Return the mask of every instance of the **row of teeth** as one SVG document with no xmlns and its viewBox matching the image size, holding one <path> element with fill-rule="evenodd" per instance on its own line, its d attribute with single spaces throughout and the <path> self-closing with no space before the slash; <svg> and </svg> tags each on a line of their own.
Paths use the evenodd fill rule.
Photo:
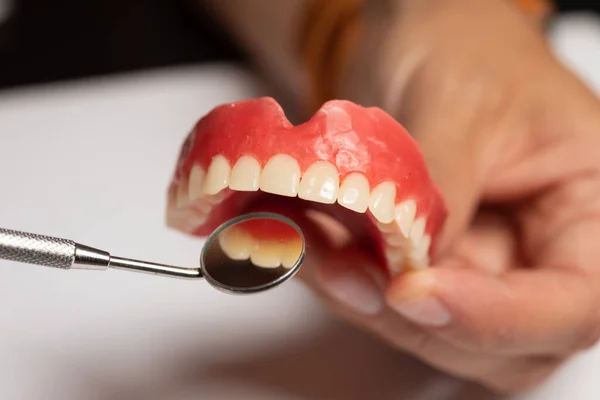
<svg viewBox="0 0 600 400">
<path fill-rule="evenodd" d="M 263 239 L 254 237 L 245 229 L 241 227 L 232 227 L 225 230 L 218 238 L 221 250 L 231 259 L 236 260 L 250 260 L 253 265 L 265 268 L 274 268 L 283 267 L 287 269 L 292 268 L 301 256 L 302 248 L 302 242 L 300 238 L 291 238 L 284 241 L 276 239 Z"/>
<path fill-rule="evenodd" d="M 250 156 L 241 156 L 232 167 L 225 157 L 221 155 L 214 156 L 206 172 L 201 166 L 194 164 L 188 176 L 182 176 L 177 185 L 177 189 L 172 193 L 173 201 L 180 210 L 185 211 L 179 214 L 178 222 L 190 231 L 205 222 L 213 206 L 219 203 L 223 198 L 223 191 L 228 188 L 235 191 L 257 191 L 290 197 L 297 197 L 311 201 L 328 204 L 337 204 L 359 213 L 365 213 L 368 209 L 378 222 L 378 228 L 382 232 L 385 243 L 385 251 L 390 265 L 399 270 L 403 265 L 415 268 L 425 267 L 428 263 L 428 254 L 431 238 L 425 233 L 426 221 L 424 217 L 416 218 L 416 203 L 411 199 L 395 204 L 396 186 L 393 182 L 385 181 L 371 190 L 368 180 L 362 173 L 356 172 L 349 174 L 340 185 L 338 169 L 331 163 L 324 161 L 318 161 L 310 165 L 302 175 L 297 161 L 291 156 L 284 154 L 277 154 L 270 158 L 262 169 L 258 160 Z"/>
</svg>

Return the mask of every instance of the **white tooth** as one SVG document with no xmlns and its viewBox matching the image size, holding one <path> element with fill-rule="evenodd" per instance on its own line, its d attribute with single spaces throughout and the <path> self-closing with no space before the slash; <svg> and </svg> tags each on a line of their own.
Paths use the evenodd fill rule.
<svg viewBox="0 0 600 400">
<path fill-rule="evenodd" d="M 272 157 L 266 164 L 261 175 L 259 189 L 265 192 L 284 196 L 293 197 L 297 196 L 300 177 L 300 168 L 297 161 L 291 156 L 283 154 L 279 154 Z"/>
<path fill-rule="evenodd" d="M 398 230 L 396 226 L 393 226 L 395 225 L 391 223 L 387 224 L 377 221 L 376 224 L 379 230 L 384 233 L 396 233 Z"/>
<path fill-rule="evenodd" d="M 223 189 L 227 188 L 230 176 L 231 168 L 227 160 L 222 155 L 217 155 L 212 160 L 207 172 L 203 185 L 203 192 L 206 194 L 213 195 L 218 193 Z"/>
<path fill-rule="evenodd" d="M 373 215 L 379 222 L 387 224 L 391 223 L 394 219 L 394 205 L 396 193 L 396 187 L 394 183 L 389 181 L 382 183 L 372 190 L 370 197 L 369 209 Z"/>
<path fill-rule="evenodd" d="M 203 182 L 206 175 L 205 171 L 200 165 L 194 164 L 191 169 L 189 178 L 188 191 L 189 197 L 192 201 L 202 196 L 203 195 L 202 188 Z"/>
<path fill-rule="evenodd" d="M 242 156 L 237 161 L 232 169 L 229 184 L 230 189 L 241 191 L 258 191 L 259 187 L 260 176 L 261 168 L 259 163 L 255 158 L 248 156 Z"/>
<path fill-rule="evenodd" d="M 210 205 L 216 205 L 222 202 L 222 201 L 225 197 L 225 193 L 224 191 L 220 191 L 220 192 L 214 195 L 205 196 L 203 199 L 204 202 Z"/>
<path fill-rule="evenodd" d="M 301 256 L 302 248 L 302 239 L 291 239 L 287 241 L 287 242 L 283 250 L 282 257 L 282 266 L 289 269 L 293 267 Z"/>
<path fill-rule="evenodd" d="M 411 253 L 411 257 L 417 260 L 421 260 L 425 258 L 428 254 L 429 249 L 431 242 L 431 238 L 429 235 L 425 234 L 422 238 L 418 245 L 414 248 L 413 249 Z"/>
<path fill-rule="evenodd" d="M 412 224 L 413 224 L 416 213 L 416 202 L 413 200 L 407 200 L 395 206 L 395 219 L 401 232 L 405 236 L 403 237 L 408 237 L 410 233 Z"/>
<path fill-rule="evenodd" d="M 327 204 L 331 204 L 335 203 L 338 195 L 339 185 L 339 174 L 336 167 L 331 163 L 324 161 L 319 161 L 310 165 L 304 173 L 300 182 L 298 192 L 298 197 L 304 199 Z"/>
<path fill-rule="evenodd" d="M 414 246 L 419 245 L 421 241 L 425 232 L 426 221 L 424 217 L 421 217 L 416 220 L 415 221 L 411 228 L 410 233 L 410 239 L 413 245 Z"/>
<path fill-rule="evenodd" d="M 206 215 L 209 214 L 213 206 L 203 201 L 197 201 L 193 203 L 193 207 L 201 213 Z"/>
<path fill-rule="evenodd" d="M 398 264 L 402 261 L 404 257 L 404 253 L 403 249 L 399 248 L 391 247 L 386 247 L 385 250 L 385 254 L 390 264 Z"/>
<path fill-rule="evenodd" d="M 218 236 L 218 241 L 223 252 L 230 258 L 234 260 L 245 260 L 249 258 L 252 249 L 254 245 L 254 240 L 250 234 L 245 229 L 237 228 L 228 228 Z"/>
<path fill-rule="evenodd" d="M 188 182 L 185 176 L 181 176 L 177 186 L 176 203 L 177 208 L 183 208 L 189 204 Z"/>
<path fill-rule="evenodd" d="M 368 209 L 369 203 L 369 197 L 370 187 L 367 178 L 361 173 L 350 173 L 344 180 L 340 188 L 338 196 L 338 203 L 347 208 L 356 212 L 363 213 Z"/>
<path fill-rule="evenodd" d="M 395 247 L 403 247 L 406 245 L 407 239 L 400 234 L 398 233 L 390 233 L 383 235 L 384 237 L 384 241 L 389 245 Z"/>
<path fill-rule="evenodd" d="M 283 253 L 283 247 L 280 241 L 272 240 L 264 240 L 266 239 L 259 240 L 255 239 L 253 247 L 251 251 L 250 258 L 251 262 L 256 266 L 266 268 L 275 268 L 280 267 Z"/>
</svg>

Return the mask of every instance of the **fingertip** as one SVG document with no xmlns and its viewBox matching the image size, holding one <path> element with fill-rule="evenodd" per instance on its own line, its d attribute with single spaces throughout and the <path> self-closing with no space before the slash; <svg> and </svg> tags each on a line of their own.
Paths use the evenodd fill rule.
<svg viewBox="0 0 600 400">
<path fill-rule="evenodd" d="M 386 292 L 386 302 L 389 307 L 393 309 L 403 317 L 418 325 L 428 327 L 440 327 L 448 324 L 452 321 L 452 316 L 448 309 L 438 297 L 436 293 L 436 275 L 434 270 L 422 270 L 420 271 L 412 271 L 401 274 L 394 279 Z"/>
<path fill-rule="evenodd" d="M 433 294 L 436 284 L 436 279 L 435 275 L 431 269 L 425 269 L 427 270 L 407 271 L 399 274 L 392 279 L 386 291 L 386 299 L 390 305 Z"/>
</svg>

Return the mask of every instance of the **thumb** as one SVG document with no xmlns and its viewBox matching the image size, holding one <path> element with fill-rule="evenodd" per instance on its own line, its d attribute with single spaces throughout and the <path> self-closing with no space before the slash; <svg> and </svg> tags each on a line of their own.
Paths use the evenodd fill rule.
<svg viewBox="0 0 600 400">
<path fill-rule="evenodd" d="M 465 134 L 437 134 L 432 131 L 416 131 L 416 139 L 421 149 L 432 178 L 441 191 L 448 211 L 447 219 L 440 235 L 436 249 L 439 254 L 445 252 L 457 236 L 464 232 L 468 226 L 477 208 L 486 170 L 480 164 L 473 138 Z"/>
</svg>

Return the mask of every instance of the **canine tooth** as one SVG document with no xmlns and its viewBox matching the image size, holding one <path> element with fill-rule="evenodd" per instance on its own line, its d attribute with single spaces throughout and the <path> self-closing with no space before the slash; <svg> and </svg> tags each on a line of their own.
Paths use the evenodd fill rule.
<svg viewBox="0 0 600 400">
<path fill-rule="evenodd" d="M 222 202 L 225 196 L 225 192 L 224 191 L 220 191 L 220 192 L 214 195 L 205 196 L 203 199 L 204 202 L 212 206 L 216 205 Z"/>
<path fill-rule="evenodd" d="M 338 195 L 338 203 L 343 206 L 358 213 L 364 213 L 368 209 L 369 203 L 369 195 L 370 189 L 369 184 L 365 176 L 360 173 L 351 173 L 346 177 L 341 185 Z"/>
<path fill-rule="evenodd" d="M 230 176 L 231 168 L 227 160 L 222 155 L 216 155 L 213 159 L 208 169 L 203 185 L 203 191 L 205 194 L 214 195 L 227 188 Z"/>
<path fill-rule="evenodd" d="M 300 168 L 297 161 L 289 155 L 279 154 L 272 157 L 266 164 L 261 175 L 259 189 L 265 192 L 284 196 L 293 197 L 297 196 L 300 177 Z"/>
<path fill-rule="evenodd" d="M 280 267 L 283 253 L 283 247 L 279 241 L 265 240 L 255 240 L 250 255 L 250 259 L 253 264 L 259 267 L 268 268 L 275 268 Z"/>
<path fill-rule="evenodd" d="M 421 217 L 416 220 L 415 221 L 411 228 L 410 233 L 410 239 L 413 244 L 413 246 L 416 245 L 420 244 L 424 234 L 426 222 L 424 217 Z"/>
<path fill-rule="evenodd" d="M 416 213 L 416 202 L 411 199 L 402 202 L 396 205 L 395 210 L 395 219 L 401 232 L 405 237 L 409 237 L 411 229 Z"/>
<path fill-rule="evenodd" d="M 335 203 L 338 195 L 339 187 L 339 174 L 336 167 L 331 163 L 323 161 L 319 161 L 310 165 L 304 173 L 300 182 L 298 192 L 298 196 L 303 199 L 329 204 Z"/>
<path fill-rule="evenodd" d="M 238 159 L 232 169 L 228 188 L 239 191 L 256 191 L 259 189 L 259 185 L 261 168 L 259 163 L 255 158 L 248 156 L 243 156 Z"/>
<path fill-rule="evenodd" d="M 394 183 L 390 182 L 383 182 L 374 189 L 371 193 L 369 205 L 369 209 L 373 215 L 379 222 L 387 224 L 392 222 L 394 219 L 394 205 L 396 193 L 396 187 Z"/>
<path fill-rule="evenodd" d="M 281 260 L 282 266 L 285 268 L 292 268 L 296 263 L 300 257 L 302 250 L 302 241 L 299 239 L 290 239 L 286 244 L 283 250 Z"/>
<path fill-rule="evenodd" d="M 251 235 L 243 229 L 230 228 L 221 233 L 218 237 L 219 244 L 224 253 L 231 259 L 236 260 L 245 260 L 249 258 L 252 249 L 254 245 L 254 241 Z"/>
<path fill-rule="evenodd" d="M 194 164 L 191 169 L 189 178 L 188 189 L 188 194 L 191 201 L 195 200 L 203 195 L 202 187 L 204 179 L 206 175 L 205 171 L 200 165 Z"/>
</svg>

